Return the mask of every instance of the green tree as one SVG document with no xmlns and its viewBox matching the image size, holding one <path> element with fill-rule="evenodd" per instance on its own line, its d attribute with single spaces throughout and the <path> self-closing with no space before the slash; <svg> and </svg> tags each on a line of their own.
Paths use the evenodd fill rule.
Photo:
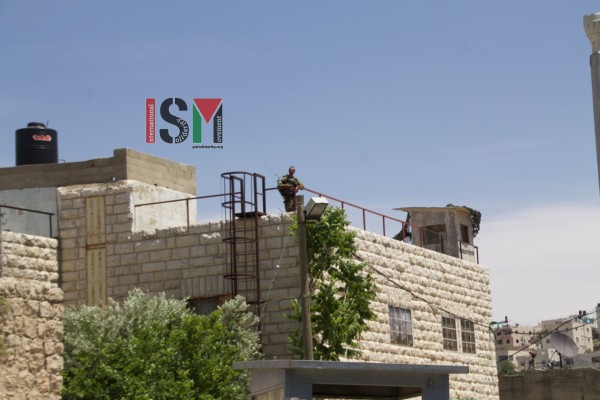
<svg viewBox="0 0 600 400">
<path fill-rule="evenodd" d="M 509 360 L 503 360 L 497 364 L 498 374 L 501 375 L 515 375 L 516 373 L 516 369 L 514 363 Z"/>
<path fill-rule="evenodd" d="M 75 310 L 68 310 L 65 314 L 64 357 L 65 361 L 63 399 L 249 399 L 248 372 L 232 370 L 232 362 L 259 358 L 259 336 L 256 330 L 257 318 L 249 312 L 243 298 L 238 297 L 226 303 L 218 310 L 207 316 L 196 315 L 187 309 L 185 300 L 167 299 L 164 295 L 150 296 L 137 289 L 131 292 L 122 304 L 112 300 L 104 307 L 85 307 Z"/>
<path fill-rule="evenodd" d="M 370 302 L 375 296 L 375 286 L 372 277 L 365 272 L 366 264 L 355 260 L 357 248 L 355 244 L 355 234 L 346 228 L 350 225 L 343 209 L 328 207 L 319 221 L 306 221 L 309 279 L 311 298 L 311 313 L 313 336 L 313 351 L 315 359 L 337 361 L 341 356 L 351 358 L 359 356 L 357 340 L 368 328 L 366 321 L 372 319 L 374 315 L 370 308 Z M 290 337 L 296 355 L 302 355 L 302 339 L 300 333 L 297 332 Z M 301 322 L 301 312 L 299 302 L 295 300 L 292 304 L 294 313 L 289 317 Z M 297 233 L 297 220 L 292 227 L 292 231 Z"/>
<path fill-rule="evenodd" d="M 475 238 L 480 230 L 481 219 L 482 217 L 481 212 L 467 206 L 461 206 L 469 211 L 470 215 L 470 220 L 472 227 L 472 234 L 473 238 Z M 447 207 L 458 207 L 452 204 L 447 204 Z"/>
</svg>

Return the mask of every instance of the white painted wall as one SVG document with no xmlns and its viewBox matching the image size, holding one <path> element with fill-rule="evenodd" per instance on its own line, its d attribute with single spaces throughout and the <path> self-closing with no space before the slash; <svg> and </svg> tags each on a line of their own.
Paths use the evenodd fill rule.
<svg viewBox="0 0 600 400">
<path fill-rule="evenodd" d="M 197 218 L 197 200 L 171 202 L 162 204 L 134 207 L 137 205 L 148 203 L 169 201 L 173 200 L 190 198 L 192 196 L 173 190 L 154 186 L 134 181 L 129 181 L 130 184 L 134 186 L 134 190 L 130 194 L 130 202 L 134 216 L 134 231 L 140 231 L 162 229 L 172 227 L 188 226 L 188 215 L 190 225 L 196 224 Z"/>
<path fill-rule="evenodd" d="M 9 206 L 45 212 L 54 214 L 51 218 L 51 223 L 48 215 L 2 207 L 0 211 L 0 229 L 10 231 L 38 236 L 53 237 L 57 236 L 57 203 L 56 188 L 52 187 L 36 188 L 6 190 L 0 191 L 0 206 Z M 52 231 L 50 235 L 50 223 L 52 226 Z"/>
</svg>

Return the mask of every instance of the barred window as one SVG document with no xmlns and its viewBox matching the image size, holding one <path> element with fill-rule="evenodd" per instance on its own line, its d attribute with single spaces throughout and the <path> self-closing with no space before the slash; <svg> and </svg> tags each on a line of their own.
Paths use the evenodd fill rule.
<svg viewBox="0 0 600 400">
<path fill-rule="evenodd" d="M 194 313 L 200 315 L 207 315 L 214 311 L 218 309 L 218 306 L 222 305 L 228 298 L 224 296 L 214 296 L 216 297 L 195 298 L 191 298 L 187 300 L 187 307 Z"/>
<path fill-rule="evenodd" d="M 456 319 L 442 316 L 443 347 L 445 350 L 458 351 L 457 329 L 456 324 Z"/>
<path fill-rule="evenodd" d="M 475 339 L 474 323 L 471 321 L 461 319 L 461 329 L 462 349 L 463 353 L 467 353 L 476 354 Z"/>
<path fill-rule="evenodd" d="M 411 310 L 392 306 L 388 306 L 390 330 L 390 339 L 392 343 L 408 346 L 412 346 L 413 342 L 412 323 Z"/>
</svg>

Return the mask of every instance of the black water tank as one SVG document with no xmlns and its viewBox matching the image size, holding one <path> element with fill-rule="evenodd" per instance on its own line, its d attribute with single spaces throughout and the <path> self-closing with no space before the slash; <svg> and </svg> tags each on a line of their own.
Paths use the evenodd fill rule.
<svg viewBox="0 0 600 400">
<path fill-rule="evenodd" d="M 35 122 L 29 122 L 26 128 L 16 130 L 16 165 L 41 164 L 58 163 L 58 154 L 57 131 L 46 127 L 43 123 Z"/>
</svg>

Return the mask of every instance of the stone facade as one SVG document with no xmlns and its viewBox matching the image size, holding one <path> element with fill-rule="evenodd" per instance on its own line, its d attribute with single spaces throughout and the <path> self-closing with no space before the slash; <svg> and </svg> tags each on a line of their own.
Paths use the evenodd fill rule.
<svg viewBox="0 0 600 400">
<path fill-rule="evenodd" d="M 377 299 L 372 306 L 378 317 L 369 323 L 370 331 L 364 334 L 360 342 L 364 360 L 377 362 L 427 364 L 469 365 L 471 373 L 451 377 L 451 391 L 453 398 L 498 399 L 494 346 L 487 327 L 491 317 L 491 296 L 488 270 L 483 266 L 361 230 L 356 230 L 360 258 L 366 261 L 377 282 Z M 227 221 L 156 230 L 134 231 L 135 222 L 133 216 L 135 192 L 144 189 L 144 184 L 129 181 L 99 185 L 77 186 L 59 189 L 61 209 L 61 231 L 63 280 L 66 304 L 76 306 L 96 301 L 90 298 L 90 288 L 100 280 L 105 289 L 96 291 L 104 296 L 121 299 L 133 288 L 140 287 L 151 293 L 165 292 L 172 297 L 198 299 L 225 298 L 231 295 L 231 283 L 225 276 L 228 272 L 226 261 L 228 248 L 224 240 L 228 231 Z M 261 216 L 259 223 L 260 275 L 261 299 L 265 304 L 261 312 L 262 348 L 269 358 L 291 358 L 292 354 L 288 338 L 298 325 L 284 316 L 291 312 L 290 301 L 299 296 L 298 255 L 297 241 L 290 233 L 291 216 L 287 214 Z M 462 318 L 473 322 L 474 346 L 473 353 L 443 349 L 442 316 L 449 317 L 459 324 Z M 413 343 L 409 346 L 394 344 L 390 339 L 389 305 L 411 311 Z M 98 224 L 90 224 L 89 218 L 97 218 L 98 213 L 89 213 L 90 199 L 100 199 L 103 218 L 102 235 L 90 245 L 91 229 L 96 233 Z M 144 212 L 138 209 L 137 216 Z"/>
<path fill-rule="evenodd" d="M 197 224 L 195 214 L 190 216 L 190 200 L 142 207 L 141 203 L 189 198 L 195 190 L 178 191 L 147 182 L 126 179 L 56 187 L 57 233 L 60 243 L 60 284 L 64 294 L 64 305 L 74 307 L 105 303 L 108 298 L 123 299 L 131 289 L 139 287 L 153 294 L 163 293 L 178 298 L 189 298 L 198 308 L 213 307 L 233 293 L 227 262 L 232 250 L 226 241 L 230 232 L 229 222 L 225 221 Z M 412 364 L 468 365 L 470 374 L 451 376 L 451 398 L 456 399 L 498 400 L 498 384 L 493 339 L 486 328 L 491 319 L 490 272 L 483 266 L 361 230 L 355 230 L 358 241 L 358 257 L 368 263 L 368 270 L 376 279 L 377 298 L 372 304 L 376 317 L 360 340 L 364 361 Z M 285 317 L 291 310 L 291 300 L 299 297 L 298 242 L 290 233 L 291 214 L 264 215 L 254 222 L 246 219 L 247 227 L 257 231 L 258 273 L 261 300 L 260 325 L 263 350 L 268 358 L 292 358 L 289 336 L 299 325 Z M 404 339 L 408 333 L 410 340 L 397 342 L 392 331 L 392 310 L 402 310 Z M 47 284 L 53 284 L 58 276 L 49 274 Z M 191 208 L 202 210 L 202 204 L 192 203 Z M 49 247 L 41 240 L 39 248 Z M 126 165 L 131 155 L 125 152 Z"/>
<path fill-rule="evenodd" d="M 108 297 L 122 300 L 132 288 L 139 287 L 153 294 L 164 292 L 169 296 L 198 300 L 227 298 L 232 294 L 231 281 L 223 277 L 228 273 L 226 261 L 228 248 L 224 240 L 228 230 L 228 223 L 221 222 L 134 232 L 134 209 L 135 193 L 148 188 L 144 183 L 124 181 L 108 184 L 80 185 L 59 189 L 61 254 L 62 284 L 66 307 L 105 303 Z M 263 216 L 259 221 L 259 232 L 261 299 L 266 302 L 261 317 L 264 351 L 273 357 L 288 357 L 291 353 L 287 337 L 298 325 L 284 317 L 290 310 L 290 301 L 299 296 L 299 278 L 296 266 L 298 253 L 297 240 L 288 232 L 292 219 L 288 214 Z M 152 211 L 141 210 L 136 212 L 139 218 Z"/>
<path fill-rule="evenodd" d="M 489 271 L 483 266 L 361 230 L 356 230 L 359 250 L 358 256 L 368 264 L 368 270 L 377 280 L 377 297 L 372 306 L 378 317 L 369 323 L 370 329 L 361 339 L 362 358 L 367 361 L 391 363 L 461 365 L 469 366 L 470 372 L 464 375 L 450 375 L 451 399 L 498 399 L 498 385 L 494 344 L 487 327 L 492 317 Z M 451 318 L 460 326 L 460 319 L 473 321 L 475 345 L 472 353 L 458 345 L 456 350 L 444 349 L 442 317 Z M 412 345 L 391 344 L 389 306 L 410 310 L 412 315 Z M 459 333 L 458 342 L 462 341 Z"/>
<path fill-rule="evenodd" d="M 62 291 L 58 286 L 57 240 L 14 233 L 0 231 L 0 297 L 6 299 L 6 305 L 0 316 L 0 328 L 4 342 L 5 351 L 0 357 L 0 399 L 59 399 L 62 387 L 63 351 L 63 319 Z"/>
<path fill-rule="evenodd" d="M 159 259 L 164 262 L 167 253 L 163 238 L 154 239 L 155 245 L 143 245 L 142 249 L 148 250 L 147 254 L 134 259 L 131 254 L 134 245 L 132 240 L 134 228 L 142 229 L 150 225 L 156 228 L 168 224 L 173 227 L 165 231 L 184 229 L 187 225 L 186 201 L 163 205 L 149 206 L 140 211 L 136 210 L 135 204 L 159 200 L 169 200 L 185 198 L 181 193 L 135 181 L 119 181 L 115 183 L 79 185 L 57 188 L 59 215 L 58 234 L 61 245 L 61 278 L 66 304 L 78 306 L 85 304 L 91 305 L 105 303 L 108 296 L 119 298 L 119 286 L 129 287 L 131 283 L 140 283 L 135 281 L 136 265 L 140 262 L 155 262 Z M 170 294 L 169 279 L 174 273 L 156 275 L 165 282 L 153 285 Z M 196 214 L 194 202 L 194 210 L 190 215 L 195 219 Z M 177 258 L 168 265 L 177 264 Z M 146 265 L 145 271 L 153 268 Z"/>
</svg>

